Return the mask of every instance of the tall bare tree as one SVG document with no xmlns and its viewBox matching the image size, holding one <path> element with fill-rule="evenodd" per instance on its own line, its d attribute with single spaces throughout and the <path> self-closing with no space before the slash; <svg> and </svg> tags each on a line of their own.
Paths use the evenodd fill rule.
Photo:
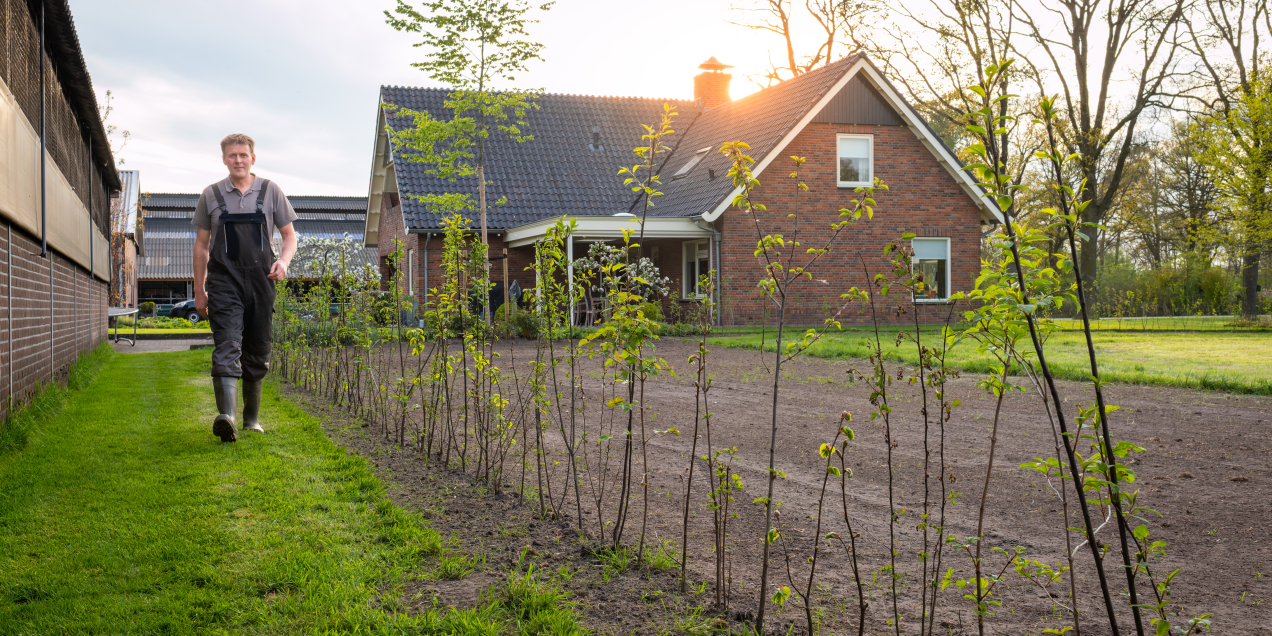
<svg viewBox="0 0 1272 636">
<path fill-rule="evenodd" d="M 899 4 L 893 8 L 895 20 L 874 20 L 883 25 L 869 33 L 867 49 L 937 130 L 948 130 L 956 137 L 946 140 L 957 150 L 972 143 L 996 148 L 996 154 L 1012 177 L 1011 186 L 1019 186 L 1042 139 L 1028 124 L 1034 118 L 1029 111 L 1011 109 L 1028 108 L 1035 100 L 1003 100 L 993 105 L 997 117 L 1005 118 L 997 131 L 980 130 L 975 126 L 968 128 L 967 114 L 985 107 L 984 99 L 975 89 L 988 67 L 1010 59 L 1016 47 L 1012 40 L 1020 38 L 1006 0 L 930 0 L 925 4 Z M 1030 90 L 1037 85 L 1033 67 L 1017 64 L 996 76 L 1002 94 L 1014 93 L 1022 85 Z M 1014 205 L 1017 189 L 1009 190 Z"/>
<path fill-rule="evenodd" d="M 880 11 L 880 5 L 874 0 L 804 0 L 802 13 L 792 0 L 754 0 L 753 4 L 731 6 L 743 17 L 729 23 L 757 31 L 766 31 L 780 37 L 784 48 L 784 61 L 780 64 L 773 61 L 770 54 L 769 66 L 761 76 L 751 78 L 764 85 L 769 86 L 803 74 L 834 61 L 836 43 L 842 43 L 854 50 L 863 48 L 862 34 L 866 16 Z M 796 33 L 798 24 L 807 19 L 804 14 L 818 25 L 817 49 L 805 54 L 796 43 L 800 38 Z"/>
<path fill-rule="evenodd" d="M 1009 0 L 1011 13 L 1026 41 L 1013 43 L 1017 58 L 1031 66 L 1041 94 L 1050 94 L 1053 86 L 1060 88 L 1057 103 L 1064 125 L 1056 128 L 1067 148 L 1082 155 L 1078 171 L 1087 184 L 1079 196 L 1086 205 L 1080 218 L 1083 223 L 1101 224 L 1117 200 L 1137 138 L 1141 117 L 1152 108 L 1173 106 L 1175 80 L 1180 79 L 1178 67 L 1185 38 L 1180 37 L 1186 0 Z M 1082 275 L 1090 284 L 1095 282 L 1101 229 L 1088 225 L 1079 258 Z"/>
<path fill-rule="evenodd" d="M 1219 169 L 1212 171 L 1221 188 L 1240 203 L 1242 210 L 1236 225 L 1239 231 L 1237 249 L 1241 256 L 1241 275 L 1244 288 L 1241 310 L 1244 316 L 1253 318 L 1258 312 L 1257 293 L 1261 255 L 1272 238 L 1272 196 L 1268 192 L 1272 179 L 1272 86 L 1272 75 L 1267 67 L 1268 52 L 1263 45 L 1272 34 L 1272 21 L 1267 0 L 1199 0 L 1195 16 L 1189 16 L 1186 22 L 1194 54 L 1198 60 L 1196 75 L 1201 81 L 1199 95 L 1212 132 L 1208 156 Z"/>
</svg>

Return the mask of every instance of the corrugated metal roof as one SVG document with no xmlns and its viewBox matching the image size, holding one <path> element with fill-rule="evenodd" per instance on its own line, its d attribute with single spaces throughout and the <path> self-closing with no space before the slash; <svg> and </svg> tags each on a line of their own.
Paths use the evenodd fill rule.
<svg viewBox="0 0 1272 636">
<path fill-rule="evenodd" d="M 138 256 L 138 280 L 193 280 L 192 262 L 195 231 L 187 219 L 174 219 L 148 218 L 146 222 L 147 250 L 146 256 Z"/>
<path fill-rule="evenodd" d="M 147 255 L 138 259 L 138 279 L 143 280 L 193 280 L 192 260 L 196 229 L 189 223 L 190 215 L 174 217 L 150 217 L 146 219 Z M 341 238 L 347 233 L 351 239 L 362 242 L 364 224 L 360 219 L 347 221 L 309 220 L 301 218 L 293 224 L 299 237 Z M 360 267 L 364 264 L 378 265 L 378 254 L 376 248 L 365 248 L 355 266 Z M 308 274 L 301 267 L 291 273 L 291 278 L 305 278 Z M 352 215 L 360 217 L 364 214 Z"/>
<path fill-rule="evenodd" d="M 193 211 L 200 195 L 196 193 L 192 194 L 182 193 L 144 193 L 142 197 L 142 205 L 148 212 L 159 210 L 187 210 Z"/>
<path fill-rule="evenodd" d="M 363 219 L 367 204 L 367 197 L 351 197 L 296 195 L 286 195 L 289 201 L 298 213 L 302 211 L 340 213 L 357 212 Z M 148 193 L 142 196 L 142 205 L 148 211 L 188 211 L 192 214 L 197 204 L 200 193 Z"/>
<path fill-rule="evenodd" d="M 377 276 L 379 259 L 377 247 L 363 247 L 357 254 L 356 258 L 346 264 L 345 270 L 349 273 L 360 273 L 367 265 L 376 268 Z M 321 273 L 317 267 L 311 267 L 307 264 L 302 262 L 294 262 L 288 274 L 289 279 L 311 279 L 319 277 Z M 346 273 L 345 271 L 332 271 L 331 273 L 338 276 Z"/>
<path fill-rule="evenodd" d="M 362 239 L 364 223 L 360 220 L 345 221 L 310 220 L 301 218 L 292 224 L 300 236 L 320 238 L 340 238 L 345 234 L 358 239 Z"/>
<path fill-rule="evenodd" d="M 140 186 L 139 171 L 131 170 L 118 172 L 121 184 L 121 191 L 114 196 L 111 204 L 119 206 L 122 210 L 123 214 L 116 216 L 111 221 L 117 225 L 112 229 L 116 232 L 131 233 L 135 232 L 140 194 Z"/>
<path fill-rule="evenodd" d="M 290 195 L 287 197 L 296 211 L 307 210 L 344 210 L 360 212 L 364 214 L 367 206 L 367 197 L 310 196 L 306 195 L 294 196 Z"/>
</svg>

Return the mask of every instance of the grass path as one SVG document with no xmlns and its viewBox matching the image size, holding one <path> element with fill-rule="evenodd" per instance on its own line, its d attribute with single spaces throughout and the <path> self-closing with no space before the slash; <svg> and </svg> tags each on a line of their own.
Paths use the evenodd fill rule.
<svg viewBox="0 0 1272 636">
<path fill-rule="evenodd" d="M 1111 382 L 1171 386 L 1272 395 L 1272 375 L 1269 371 L 1269 360 L 1272 355 L 1272 333 L 1245 333 L 1095 332 L 1093 336 L 1103 380 Z M 1048 361 L 1057 377 L 1078 381 L 1090 379 L 1084 336 L 1081 332 L 1058 331 L 1052 334 L 1047 344 Z M 808 355 L 830 358 L 868 358 L 870 349 L 866 341 L 873 336 L 866 332 L 828 334 L 808 351 Z M 992 356 L 976 352 L 976 342 L 965 339 L 946 357 L 950 366 L 970 372 L 989 372 Z M 918 362 L 914 344 L 908 340 L 895 347 L 896 333 L 892 331 L 882 337 L 884 350 L 892 358 L 910 364 Z M 713 339 L 712 344 L 734 348 L 760 349 L 762 339 L 757 335 Z M 928 331 L 923 334 L 928 347 L 939 344 L 939 333 Z M 773 351 L 774 338 L 771 333 L 764 343 L 765 350 Z"/>
<path fill-rule="evenodd" d="M 221 444 L 209 431 L 214 409 L 206 352 L 110 355 L 96 380 L 72 397 L 63 412 L 40 424 L 25 448 L 0 457 L 0 634 L 368 633 L 420 624 L 392 610 L 408 570 L 442 548 L 438 534 L 386 500 L 383 488 L 362 459 L 348 456 L 325 437 L 317 422 L 266 388 L 262 418 L 268 434 L 242 436 L 237 444 Z"/>
</svg>

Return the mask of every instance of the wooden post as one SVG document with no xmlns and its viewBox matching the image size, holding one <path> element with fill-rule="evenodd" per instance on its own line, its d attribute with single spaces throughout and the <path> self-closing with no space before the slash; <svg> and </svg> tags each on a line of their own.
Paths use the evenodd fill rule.
<svg viewBox="0 0 1272 636">
<path fill-rule="evenodd" d="M 572 234 L 567 238 L 567 254 L 566 254 L 568 266 L 567 272 L 570 316 L 570 325 L 574 327 L 577 323 L 577 310 L 574 295 L 573 297 L 574 287 L 574 239 Z"/>
<path fill-rule="evenodd" d="M 511 309 L 509 304 L 510 296 L 510 286 L 508 270 L 508 249 L 503 247 L 503 279 L 504 285 L 503 292 L 504 296 L 505 318 L 506 323 L 510 323 L 510 313 Z"/>
</svg>

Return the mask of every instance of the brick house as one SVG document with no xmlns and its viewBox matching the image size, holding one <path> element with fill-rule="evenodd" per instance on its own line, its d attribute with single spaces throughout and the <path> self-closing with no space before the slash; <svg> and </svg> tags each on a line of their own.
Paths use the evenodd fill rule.
<svg viewBox="0 0 1272 636">
<path fill-rule="evenodd" d="M 110 198 L 121 186 L 67 1 L 0 0 L 0 299 L 0 301 L 0 414 L 50 380 L 63 379 L 79 354 L 97 346 L 106 336 L 109 271 Z"/>
<path fill-rule="evenodd" d="M 506 197 L 508 204 L 487 209 L 492 256 L 508 248 L 511 276 L 523 287 L 534 286 L 533 274 L 523 269 L 531 262 L 534 244 L 561 215 L 577 217 L 579 228 L 569 252 L 579 258 L 591 242 L 616 240 L 641 207 L 617 174 L 620 166 L 637 163 L 631 149 L 641 144 L 642 124 L 657 124 L 664 103 L 671 103 L 679 114 L 660 169 L 663 195 L 656 199 L 645 228 L 645 250 L 665 276 L 672 278 L 680 299 L 695 297 L 697 277 L 709 270 L 719 271 L 719 323 L 748 324 L 766 320 L 766 304 L 755 287 L 762 268 L 753 253 L 758 239 L 753 220 L 731 205 L 737 192 L 727 174 L 730 166 L 719 150 L 726 141 L 747 141 L 761 185 L 752 198 L 768 208 L 759 223 L 764 233 L 791 233 L 787 216 L 793 203 L 792 155 L 807 158 L 800 177 L 810 189 L 798 198 L 805 247 L 836 218 L 858 187 L 879 177 L 891 190 L 878 193 L 874 220 L 859 222 L 842 235 L 817 270 L 817 283 L 804 285 L 789 317 L 794 323 L 819 323 L 848 287 L 868 285 L 859 254 L 874 274 L 885 270 L 882 246 L 910 231 L 917 260 L 936 286 L 939 297 L 915 301 L 927 320 L 946 313 L 949 294 L 970 288 L 978 265 L 981 233 L 1002 220 L 955 155 L 864 54 L 856 54 L 736 101 L 729 100 L 727 67 L 711 59 L 694 79 L 694 101 L 545 94 L 536 98 L 539 107 L 526 113 L 526 130 L 534 139 L 521 145 L 496 132 L 487 143 L 488 200 Z M 367 246 L 377 246 L 382 262 L 400 241 L 406 253 L 404 272 L 410 292 L 424 304 L 439 275 L 441 219 L 412 195 L 453 191 L 476 192 L 475 178 L 446 183 L 431 176 L 393 147 L 385 126 L 400 129 L 411 123 L 379 108 L 365 234 Z M 381 102 L 445 116 L 446 89 L 387 87 L 381 89 Z"/>
</svg>

